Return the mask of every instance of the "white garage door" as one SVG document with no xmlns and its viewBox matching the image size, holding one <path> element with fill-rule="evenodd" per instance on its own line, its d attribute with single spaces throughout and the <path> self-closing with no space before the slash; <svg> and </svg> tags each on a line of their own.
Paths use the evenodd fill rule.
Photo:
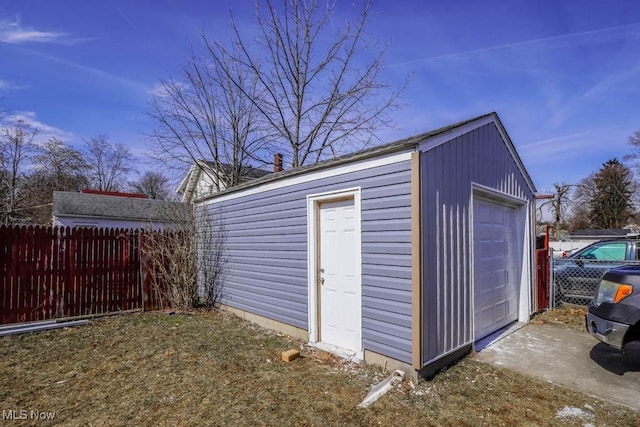
<svg viewBox="0 0 640 427">
<path fill-rule="evenodd" d="M 517 245 L 518 239 L 516 217 L 516 209 L 496 203 L 480 199 L 474 199 L 473 210 L 474 274 L 474 320 L 475 340 L 478 340 L 496 331 L 514 321 L 518 318 L 519 265 L 522 260 L 521 245 Z"/>
</svg>

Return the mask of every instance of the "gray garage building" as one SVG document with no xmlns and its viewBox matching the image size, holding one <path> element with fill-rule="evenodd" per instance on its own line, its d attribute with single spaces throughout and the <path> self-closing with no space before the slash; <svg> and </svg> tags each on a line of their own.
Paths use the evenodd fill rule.
<svg viewBox="0 0 640 427">
<path fill-rule="evenodd" d="M 403 140 L 311 165 L 266 176 L 199 201 L 200 206 L 221 218 L 226 231 L 226 272 L 221 303 L 240 316 L 309 341 L 312 345 L 348 357 L 424 373 L 468 352 L 476 341 L 516 321 L 527 322 L 534 306 L 532 255 L 535 188 L 497 114 L 492 113 Z"/>
</svg>

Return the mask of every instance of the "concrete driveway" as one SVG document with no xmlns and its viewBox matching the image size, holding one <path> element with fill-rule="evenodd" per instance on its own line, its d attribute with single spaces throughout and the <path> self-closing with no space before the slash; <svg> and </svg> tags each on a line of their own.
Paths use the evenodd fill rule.
<svg viewBox="0 0 640 427">
<path fill-rule="evenodd" d="M 588 334 L 555 326 L 528 324 L 512 332 L 508 332 L 496 338 L 476 354 L 477 360 L 493 364 L 576 390 L 603 400 L 627 406 L 640 412 L 640 344 L 636 343 L 624 354 L 599 342 Z"/>
</svg>

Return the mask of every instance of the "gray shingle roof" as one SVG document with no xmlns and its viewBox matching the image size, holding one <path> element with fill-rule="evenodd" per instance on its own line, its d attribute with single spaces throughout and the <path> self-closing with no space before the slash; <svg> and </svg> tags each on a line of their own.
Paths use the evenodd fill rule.
<svg viewBox="0 0 640 427">
<path fill-rule="evenodd" d="M 136 220 L 154 222 L 169 222 L 174 221 L 178 218 L 183 218 L 190 206 L 180 202 L 170 202 L 157 200 L 96 194 L 55 191 L 53 195 L 53 215 L 61 217 L 79 217 Z"/>
<path fill-rule="evenodd" d="M 422 141 L 445 133 L 472 122 L 478 121 L 491 116 L 495 117 L 496 121 L 500 123 L 496 113 L 492 112 L 430 131 L 412 136 L 404 139 L 348 154 L 316 163 L 276 173 L 269 174 L 263 177 L 244 182 L 239 185 L 203 198 L 201 200 L 215 199 L 217 197 L 247 188 L 261 185 L 269 182 L 278 180 L 288 177 L 328 168 L 361 160 L 410 149 L 414 148 Z M 519 156 L 518 161 L 521 163 Z"/>
<path fill-rule="evenodd" d="M 240 168 L 240 174 L 241 178 L 245 181 L 251 179 L 259 178 L 272 173 L 272 172 L 265 170 L 248 166 L 244 166 Z M 226 163 L 220 163 L 220 169 L 221 167 L 220 173 L 223 177 L 227 177 L 231 175 L 231 165 Z M 199 160 L 208 165 L 214 170 L 216 169 L 216 164 L 214 161 L 206 160 Z"/>
</svg>

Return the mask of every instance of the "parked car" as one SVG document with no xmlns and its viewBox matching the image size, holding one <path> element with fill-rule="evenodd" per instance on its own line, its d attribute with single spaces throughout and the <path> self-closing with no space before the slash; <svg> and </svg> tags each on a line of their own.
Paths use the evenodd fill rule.
<svg viewBox="0 0 640 427">
<path fill-rule="evenodd" d="M 640 266 L 632 265 L 612 269 L 605 274 L 598 286 L 596 296 L 589 304 L 586 316 L 586 326 L 589 332 L 597 339 L 615 348 L 623 350 L 625 345 L 633 341 L 640 341 Z"/>
<path fill-rule="evenodd" d="M 557 299 L 564 302 L 587 304 L 595 295 L 596 289 L 603 275 L 610 269 L 636 261 L 640 262 L 639 252 L 640 248 L 640 242 L 637 235 L 626 238 L 600 241 L 592 244 L 568 256 L 562 260 L 554 260 L 554 274 Z"/>
</svg>

